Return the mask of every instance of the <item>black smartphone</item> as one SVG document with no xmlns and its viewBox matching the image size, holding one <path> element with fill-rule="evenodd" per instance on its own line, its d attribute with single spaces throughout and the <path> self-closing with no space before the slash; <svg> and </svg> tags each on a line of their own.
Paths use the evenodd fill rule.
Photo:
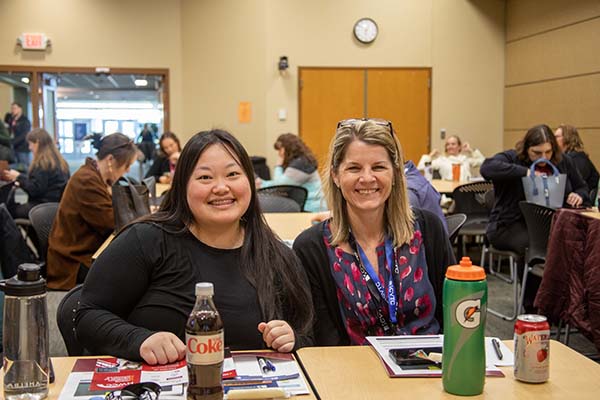
<svg viewBox="0 0 600 400">
<path fill-rule="evenodd" d="M 402 367 L 409 366 L 440 366 L 440 363 L 423 357 L 431 353 L 442 353 L 442 347 L 430 347 L 428 348 L 420 348 L 398 349 L 391 349 L 389 352 L 391 357 L 397 365 Z"/>
</svg>

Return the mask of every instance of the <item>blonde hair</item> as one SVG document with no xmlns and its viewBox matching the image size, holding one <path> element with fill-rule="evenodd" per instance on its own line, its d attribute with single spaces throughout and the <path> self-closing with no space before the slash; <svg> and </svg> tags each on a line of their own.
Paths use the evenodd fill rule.
<svg viewBox="0 0 600 400">
<path fill-rule="evenodd" d="M 556 129 L 561 129 L 563 137 L 563 144 L 564 152 L 575 151 L 584 152 L 584 146 L 577 129 L 573 125 L 562 124 Z"/>
<path fill-rule="evenodd" d="M 67 163 L 59 152 L 52 138 L 46 130 L 40 128 L 36 128 L 29 132 L 26 138 L 28 142 L 36 143 L 38 146 L 37 150 L 29 169 L 30 173 L 34 169 L 49 170 L 60 169 L 64 173 L 68 173 L 69 168 Z"/>
<path fill-rule="evenodd" d="M 346 202 L 340 190 L 333 180 L 333 173 L 337 174 L 340 164 L 344 161 L 347 148 L 353 141 L 358 140 L 371 145 L 378 145 L 385 148 L 392 164 L 393 176 L 391 193 L 385 204 L 385 233 L 393 238 L 394 246 L 399 246 L 410 241 L 414 233 L 414 217 L 409 204 L 404 169 L 404 164 L 400 142 L 392 130 L 391 124 L 387 127 L 371 120 L 355 120 L 348 124 L 340 124 L 330 144 L 327 162 L 324 169 L 322 178 L 323 184 L 323 192 L 332 211 L 332 219 L 331 230 L 332 236 L 331 245 L 338 245 L 349 240 L 350 223 L 346 207 Z"/>
</svg>

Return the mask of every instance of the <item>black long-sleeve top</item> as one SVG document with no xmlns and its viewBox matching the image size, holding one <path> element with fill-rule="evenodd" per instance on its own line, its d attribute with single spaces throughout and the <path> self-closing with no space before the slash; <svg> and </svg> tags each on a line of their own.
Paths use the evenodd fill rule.
<svg viewBox="0 0 600 400">
<path fill-rule="evenodd" d="M 525 221 L 518 204 L 518 202 L 526 200 L 521 178 L 527 176 L 527 171 L 533 162 L 519 160 L 515 150 L 509 150 L 497 154 L 485 160 L 480 169 L 481 175 L 485 178 L 493 182 L 495 199 L 488 226 L 487 231 L 493 232 L 518 221 Z M 582 197 L 584 205 L 590 205 L 587 186 L 577 171 L 570 158 L 563 156 L 561 160 L 556 166 L 560 172 L 567 175 L 567 180 L 565 188 L 565 199 L 573 191 Z"/>
<path fill-rule="evenodd" d="M 585 152 L 575 151 L 572 151 L 565 153 L 570 157 L 581 176 L 586 183 L 590 192 L 598 187 L 598 182 L 600 177 L 599 173 L 594 165 Z"/>
<path fill-rule="evenodd" d="M 10 131 L 13 135 L 13 147 L 15 152 L 30 152 L 27 142 L 26 137 L 27 133 L 31 130 L 31 123 L 25 115 L 21 115 L 16 121 L 11 121 L 10 127 Z"/>
<path fill-rule="evenodd" d="M 132 360 L 140 360 L 139 346 L 151 335 L 160 331 L 172 332 L 184 342 L 186 321 L 195 303 L 195 283 L 200 282 L 212 282 L 214 286 L 214 301 L 224 323 L 225 344 L 233 349 L 258 349 L 266 347 L 257 328 L 262 319 L 256 290 L 245 277 L 242 270 L 241 248 L 229 250 L 213 248 L 199 241 L 189 231 L 182 234 L 172 234 L 157 225 L 146 223 L 137 223 L 127 229 L 115 238 L 110 245 L 93 264 L 85 281 L 81 298 L 81 304 L 76 315 L 76 336 L 85 348 L 94 354 L 108 354 Z M 296 334 L 296 347 L 312 344 L 311 339 Z M 296 328 L 294 321 L 287 320 L 291 327 Z M 296 257 L 290 248 L 289 257 Z M 297 283 L 309 285 L 306 281 Z"/>
<path fill-rule="evenodd" d="M 160 155 L 158 155 L 154 160 L 152 164 L 145 177 L 147 178 L 153 176 L 154 176 L 157 183 L 161 176 L 163 176 L 165 172 L 170 172 L 170 163 L 168 158 Z"/>
<path fill-rule="evenodd" d="M 340 314 L 334 279 L 331 273 L 330 264 L 324 239 L 324 229 L 325 221 L 304 231 L 294 242 L 293 247 L 301 261 L 307 273 L 311 289 L 315 311 L 314 336 L 315 344 L 330 346 L 349 345 L 350 341 Z M 427 262 L 428 276 L 433 288 L 437 300 L 436 305 L 435 316 L 442 327 L 442 291 L 446 268 L 450 265 L 455 264 L 455 258 L 446 231 L 445 227 L 436 215 L 426 210 L 414 209 L 413 211 L 421 229 Z"/>
<path fill-rule="evenodd" d="M 28 194 L 30 203 L 38 204 L 48 202 L 59 202 L 66 185 L 69 178 L 69 173 L 63 171 L 59 168 L 49 170 L 38 168 L 34 168 L 27 174 L 19 174 L 17 180 L 21 188 Z"/>
</svg>

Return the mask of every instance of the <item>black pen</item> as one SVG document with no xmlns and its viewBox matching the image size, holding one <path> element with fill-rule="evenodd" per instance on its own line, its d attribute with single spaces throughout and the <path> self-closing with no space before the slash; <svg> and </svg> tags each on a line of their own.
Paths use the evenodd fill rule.
<svg viewBox="0 0 600 400">
<path fill-rule="evenodd" d="M 493 338 L 492 339 L 492 343 L 493 347 L 498 359 L 501 360 L 503 359 L 503 355 L 500 348 L 500 344 L 497 339 Z"/>
</svg>

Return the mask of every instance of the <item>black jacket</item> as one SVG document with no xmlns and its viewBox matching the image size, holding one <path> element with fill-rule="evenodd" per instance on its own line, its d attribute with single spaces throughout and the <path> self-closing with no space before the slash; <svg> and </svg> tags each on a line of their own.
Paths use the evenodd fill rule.
<svg viewBox="0 0 600 400">
<path fill-rule="evenodd" d="M 341 317 L 339 309 L 335 283 L 331 274 L 329 260 L 326 246 L 323 240 L 325 221 L 304 231 L 294 242 L 293 247 L 301 261 L 307 273 L 311 289 L 315 311 L 315 317 L 314 336 L 316 345 L 349 345 L 350 342 Z M 412 209 L 421 228 L 427 261 L 428 275 L 436 297 L 436 304 L 435 317 L 442 327 L 442 291 L 446 268 L 450 265 L 455 264 L 455 258 L 444 226 L 436 215 L 426 210 Z"/>
<path fill-rule="evenodd" d="M 586 153 L 577 151 L 571 151 L 566 154 L 570 157 L 581 176 L 586 183 L 590 192 L 593 190 L 597 189 L 600 176 L 596 168 L 589 158 Z"/>
<path fill-rule="evenodd" d="M 494 232 L 518 221 L 524 221 L 518 202 L 526 200 L 521 178 L 526 176 L 531 163 L 519 160 L 515 150 L 509 150 L 497 154 L 485 160 L 480 169 L 481 174 L 484 178 L 492 181 L 494 186 L 494 205 L 490 215 L 490 221 L 487 228 L 487 232 Z M 565 190 L 565 200 L 572 191 L 581 196 L 585 205 L 590 205 L 589 196 L 587 186 L 577 171 L 570 158 L 563 156 L 560 162 L 556 166 L 560 172 L 568 175 Z"/>
<path fill-rule="evenodd" d="M 21 188 L 28 194 L 30 203 L 59 202 L 66 185 L 69 178 L 69 173 L 63 172 L 60 168 L 51 170 L 45 170 L 38 168 L 34 168 L 27 174 L 21 174 L 16 178 Z"/>
<path fill-rule="evenodd" d="M 21 115 L 17 120 L 15 124 L 11 123 L 10 127 L 10 131 L 13 135 L 13 147 L 15 152 L 30 152 L 26 138 L 27 133 L 31 130 L 31 123 L 25 115 Z"/>
<path fill-rule="evenodd" d="M 154 160 L 152 165 L 148 171 L 145 177 L 147 178 L 153 176 L 154 176 L 157 183 L 161 176 L 163 176 L 165 172 L 170 172 L 170 166 L 169 159 L 163 156 L 157 156 Z"/>
</svg>

